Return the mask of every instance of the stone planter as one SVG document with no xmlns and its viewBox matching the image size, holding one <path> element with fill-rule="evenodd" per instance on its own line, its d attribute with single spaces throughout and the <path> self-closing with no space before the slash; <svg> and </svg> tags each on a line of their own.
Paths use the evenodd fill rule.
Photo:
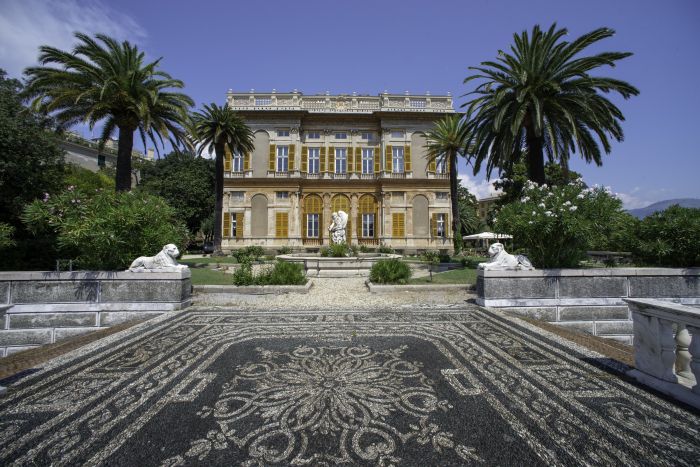
<svg viewBox="0 0 700 467">
<path fill-rule="evenodd" d="M 599 336 L 612 338 L 628 343 L 632 342 L 632 322 L 625 298 L 654 298 L 689 305 L 700 305 L 700 268 L 679 269 L 671 268 L 607 268 L 603 269 L 557 269 L 526 271 L 477 271 L 477 303 L 482 306 L 501 309 L 543 320 Z"/>
<path fill-rule="evenodd" d="M 364 254 L 361 253 L 358 257 L 346 257 L 342 258 L 330 257 L 325 257 L 302 254 L 278 255 L 277 258 L 284 261 L 303 264 L 307 277 L 321 277 L 330 278 L 353 277 L 367 277 L 372 266 L 378 261 L 388 259 L 398 259 L 402 257 L 401 255 L 391 254 L 374 254 L 370 253 Z"/>
</svg>

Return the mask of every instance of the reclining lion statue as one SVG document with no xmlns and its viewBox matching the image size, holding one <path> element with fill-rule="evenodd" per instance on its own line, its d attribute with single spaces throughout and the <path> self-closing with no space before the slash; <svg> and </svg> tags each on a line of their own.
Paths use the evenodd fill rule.
<svg viewBox="0 0 700 467">
<path fill-rule="evenodd" d="M 491 259 L 487 262 L 478 264 L 478 269 L 489 270 L 533 270 L 535 269 L 527 257 L 523 255 L 513 255 L 506 252 L 502 243 L 493 243 L 489 248 L 488 252 Z"/>
<path fill-rule="evenodd" d="M 142 256 L 134 260 L 129 268 L 129 271 L 134 272 L 179 270 L 188 268 L 188 266 L 179 264 L 176 260 L 180 253 L 176 245 L 172 244 L 166 244 L 159 253 L 152 257 Z"/>
</svg>

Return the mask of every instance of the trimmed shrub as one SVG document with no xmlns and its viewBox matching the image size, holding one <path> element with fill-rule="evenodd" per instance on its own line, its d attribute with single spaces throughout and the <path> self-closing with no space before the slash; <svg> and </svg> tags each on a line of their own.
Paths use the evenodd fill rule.
<svg viewBox="0 0 700 467">
<path fill-rule="evenodd" d="M 369 253 L 371 250 L 367 245 L 363 244 L 362 243 L 359 247 L 359 252 L 362 253 Z"/>
<path fill-rule="evenodd" d="M 388 254 L 392 254 L 394 253 L 394 249 L 386 245 L 382 244 L 379 247 L 378 252 L 381 253 Z"/>
<path fill-rule="evenodd" d="M 371 282 L 379 284 L 406 284 L 408 280 L 411 276 L 412 272 L 409 266 L 397 259 L 390 259 L 386 260 L 380 260 L 372 266 L 369 277 Z"/>
<path fill-rule="evenodd" d="M 280 255 L 287 255 L 291 253 L 292 253 L 292 248 L 288 246 L 283 246 L 278 249 L 277 252 Z"/>
<path fill-rule="evenodd" d="M 262 274 L 256 278 L 256 282 L 261 285 L 304 285 L 307 281 L 302 264 L 283 261 L 277 261 L 272 269 Z"/>
<path fill-rule="evenodd" d="M 244 259 L 249 257 L 251 261 L 257 261 L 264 256 L 264 249 L 259 246 L 249 246 L 244 248 L 243 248 L 232 251 L 231 256 L 235 258 L 238 263 L 242 263 L 247 260 Z"/>
</svg>

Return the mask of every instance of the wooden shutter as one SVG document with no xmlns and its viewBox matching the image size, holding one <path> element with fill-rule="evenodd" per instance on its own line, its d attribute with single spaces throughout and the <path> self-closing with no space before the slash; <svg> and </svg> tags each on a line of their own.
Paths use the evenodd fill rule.
<svg viewBox="0 0 700 467">
<path fill-rule="evenodd" d="M 288 168 L 289 172 L 291 172 L 295 170 L 295 146 L 296 145 L 292 144 L 289 146 L 288 159 Z"/>
<path fill-rule="evenodd" d="M 301 159 L 301 171 L 304 172 L 308 172 L 308 146 L 303 145 L 305 146 L 302 146 Z"/>
<path fill-rule="evenodd" d="M 305 203 L 303 203 L 301 213 L 301 224 L 302 239 L 306 239 L 307 237 L 307 212 L 306 208 Z"/>
<path fill-rule="evenodd" d="M 396 238 L 400 238 L 405 237 L 405 220 L 404 213 L 392 213 L 392 237 Z"/>
<path fill-rule="evenodd" d="M 335 173 L 335 147 L 333 146 L 329 146 L 328 151 L 328 162 L 327 166 L 328 168 L 328 172 Z"/>
<path fill-rule="evenodd" d="M 428 167 L 428 171 L 431 172 L 436 172 L 437 168 L 436 167 L 436 158 L 434 158 L 429 162 Z"/>
<path fill-rule="evenodd" d="M 412 171 L 411 154 L 411 146 L 409 145 L 405 145 L 404 150 L 404 162 L 405 172 L 408 172 Z"/>
<path fill-rule="evenodd" d="M 242 239 L 243 237 L 244 225 L 244 212 L 240 212 L 235 214 L 236 218 L 236 238 L 238 239 Z"/>
<path fill-rule="evenodd" d="M 385 152 L 385 170 L 392 173 L 393 169 L 392 150 L 392 146 L 387 144 Z"/>
<path fill-rule="evenodd" d="M 251 156 L 250 152 L 246 152 L 244 155 L 244 169 L 245 171 L 250 170 L 251 160 Z"/>
<path fill-rule="evenodd" d="M 381 151 L 380 146 L 375 147 L 374 156 L 374 173 L 379 175 L 380 169 L 381 155 Z"/>
<path fill-rule="evenodd" d="M 232 167 L 232 154 L 229 147 L 226 144 L 224 147 L 224 171 L 226 172 L 230 172 Z"/>
<path fill-rule="evenodd" d="M 448 214 L 444 214 L 444 238 L 448 238 L 449 236 L 449 232 L 451 232 L 451 228 L 449 224 L 449 216 Z"/>
<path fill-rule="evenodd" d="M 362 148 L 360 147 L 356 147 L 355 150 L 355 172 L 360 173 L 362 173 Z"/>
<path fill-rule="evenodd" d="M 269 166 L 268 170 L 271 171 L 275 171 L 276 161 L 276 146 L 271 144 L 269 148 Z"/>
<path fill-rule="evenodd" d="M 288 212 L 276 212 L 276 238 L 288 238 Z"/>
<path fill-rule="evenodd" d="M 362 238 L 362 215 L 360 212 L 357 217 L 357 237 L 358 239 Z"/>
<path fill-rule="evenodd" d="M 375 239 L 379 237 L 379 230 L 380 222 L 384 221 L 379 219 L 379 205 L 380 204 L 375 201 L 374 206 L 374 237 Z"/>
<path fill-rule="evenodd" d="M 354 154 L 353 147 L 349 146 L 346 150 L 347 151 L 346 155 L 346 159 L 347 173 L 353 173 L 355 165 L 354 164 Z"/>
<path fill-rule="evenodd" d="M 228 212 L 224 212 L 223 215 L 222 238 L 229 238 L 231 235 L 231 214 Z"/>
<path fill-rule="evenodd" d="M 319 173 L 325 172 L 326 170 L 326 148 L 321 146 L 320 151 L 320 162 Z"/>
<path fill-rule="evenodd" d="M 431 233 L 432 237 L 437 237 L 437 214 L 433 213 L 431 216 Z"/>
</svg>

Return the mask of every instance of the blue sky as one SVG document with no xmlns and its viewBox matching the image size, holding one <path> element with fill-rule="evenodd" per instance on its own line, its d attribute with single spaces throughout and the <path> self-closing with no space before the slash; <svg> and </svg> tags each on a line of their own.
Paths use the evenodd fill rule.
<svg viewBox="0 0 700 467">
<path fill-rule="evenodd" d="M 600 26 L 612 27 L 618 33 L 589 51 L 633 51 L 635 55 L 600 73 L 628 81 L 640 89 L 641 95 L 628 101 L 616 100 L 626 117 L 624 142 L 616 144 L 602 167 L 588 166 L 574 158 L 572 168 L 582 173 L 588 184 L 604 184 L 619 193 L 628 208 L 643 206 L 657 200 L 684 197 L 700 197 L 700 155 L 695 135 L 700 129 L 698 79 L 700 68 L 700 2 L 693 0 L 597 0 L 419 1 L 414 0 L 258 2 L 220 1 L 172 1 L 2 0 L 0 11 L 0 66 L 16 77 L 36 60 L 37 45 L 48 43 L 66 49 L 72 45 L 71 31 L 102 32 L 138 43 L 151 58 L 163 57 L 162 68 L 186 83 L 186 90 L 198 104 L 224 101 L 226 90 L 288 91 L 296 88 L 308 95 L 321 92 L 378 94 L 383 91 L 442 94 L 451 91 L 459 104 L 470 87 L 461 84 L 470 67 L 494 58 L 499 50 L 512 44 L 512 35 L 538 23 L 545 27 L 554 22 L 568 29 L 571 39 Z M 463 163 L 459 170 L 465 184 L 480 196 L 490 193 L 484 174 L 473 175 Z"/>
</svg>

